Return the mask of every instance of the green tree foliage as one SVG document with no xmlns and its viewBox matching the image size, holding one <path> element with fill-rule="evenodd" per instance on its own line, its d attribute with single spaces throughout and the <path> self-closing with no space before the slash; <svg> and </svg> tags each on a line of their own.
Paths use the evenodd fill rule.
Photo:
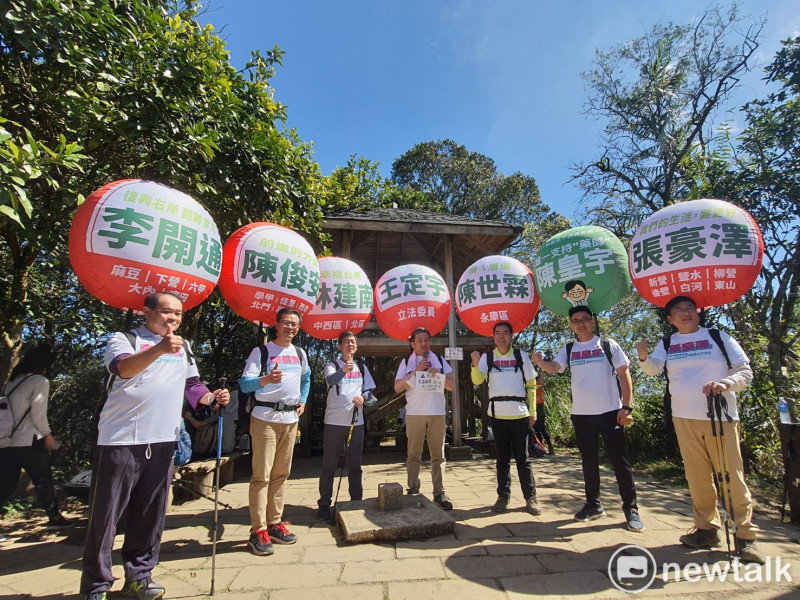
<svg viewBox="0 0 800 600">
<path fill-rule="evenodd" d="M 283 54 L 277 47 L 262 54 L 257 51 L 241 72 L 231 66 L 225 45 L 210 25 L 199 25 L 194 4 L 168 0 L 9 0 L 0 5 L 0 155 L 4 164 L 0 171 L 0 263 L 3 273 L 0 294 L 0 332 L 3 341 L 0 380 L 4 380 L 16 360 L 26 323 L 51 321 L 44 331 L 59 331 L 63 345 L 88 335 L 83 329 L 88 313 L 47 312 L 49 297 L 76 299 L 83 294 L 67 269 L 66 242 L 71 216 L 86 194 L 115 179 L 134 177 L 156 180 L 185 191 L 207 206 L 225 237 L 244 223 L 265 219 L 290 225 L 313 239 L 319 236 L 321 176 L 306 144 L 284 126 L 287 108 L 275 100 L 269 81 Z M 198 322 L 190 316 L 187 328 L 191 336 Z M 211 319 L 223 325 L 230 314 Z M 101 310 L 109 323 L 115 313 Z"/>
<path fill-rule="evenodd" d="M 741 17 L 734 2 L 725 11 L 718 5 L 709 7 L 692 25 L 656 25 L 648 34 L 608 50 L 597 50 L 592 69 L 584 74 L 587 90 L 586 114 L 605 120 L 598 158 L 575 166 L 575 178 L 583 189 L 585 201 L 598 201 L 591 211 L 596 222 L 612 229 L 620 236 L 626 236 L 649 214 L 674 202 L 691 197 L 690 192 L 695 187 L 691 167 L 693 156 L 706 154 L 714 139 L 714 117 L 743 74 L 751 69 L 764 20 Z"/>
</svg>

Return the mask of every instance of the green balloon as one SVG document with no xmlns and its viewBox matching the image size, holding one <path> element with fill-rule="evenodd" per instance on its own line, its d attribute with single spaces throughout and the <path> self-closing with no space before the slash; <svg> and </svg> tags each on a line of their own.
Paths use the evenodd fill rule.
<svg viewBox="0 0 800 600">
<path fill-rule="evenodd" d="M 620 240 L 611 232 L 605 228 L 593 226 L 581 226 L 559 233 L 548 240 L 539 251 L 535 271 L 535 282 L 538 294 L 545 306 L 555 313 L 567 316 L 572 306 L 585 305 L 595 314 L 613 307 L 626 292 L 631 283 L 626 249 Z"/>
</svg>

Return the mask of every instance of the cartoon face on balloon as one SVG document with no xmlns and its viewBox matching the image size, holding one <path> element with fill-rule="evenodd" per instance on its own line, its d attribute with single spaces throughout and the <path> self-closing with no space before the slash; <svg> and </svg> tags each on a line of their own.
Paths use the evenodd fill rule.
<svg viewBox="0 0 800 600">
<path fill-rule="evenodd" d="M 561 297 L 567 300 L 573 307 L 580 306 L 588 306 L 589 295 L 595 290 L 591 287 L 587 287 L 583 281 L 579 280 L 570 280 L 565 285 L 565 290 L 561 295 Z"/>
</svg>

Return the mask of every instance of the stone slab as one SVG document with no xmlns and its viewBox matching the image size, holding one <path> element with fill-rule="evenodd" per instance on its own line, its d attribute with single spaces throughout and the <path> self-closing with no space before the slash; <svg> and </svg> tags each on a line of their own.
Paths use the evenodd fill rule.
<svg viewBox="0 0 800 600">
<path fill-rule="evenodd" d="M 381 541 L 403 541 L 428 538 L 446 535 L 453 532 L 455 520 L 423 495 L 403 496 L 403 506 L 401 510 L 383 512 L 379 510 L 376 499 L 340 503 L 337 512 L 337 521 L 341 528 L 347 541 L 353 543 Z"/>
</svg>

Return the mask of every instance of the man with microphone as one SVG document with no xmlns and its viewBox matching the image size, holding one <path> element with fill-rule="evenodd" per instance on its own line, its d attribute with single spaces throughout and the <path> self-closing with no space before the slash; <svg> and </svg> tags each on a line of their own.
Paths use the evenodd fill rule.
<svg viewBox="0 0 800 600">
<path fill-rule="evenodd" d="M 251 526 L 248 546 L 253 555 L 268 556 L 274 553 L 273 543 L 294 544 L 298 537 L 289 531 L 283 521 L 285 483 L 290 473 L 299 419 L 305 410 L 311 383 L 311 374 L 305 352 L 291 343 L 299 331 L 302 315 L 295 309 L 283 308 L 276 315 L 276 337 L 264 347 L 254 347 L 247 360 L 240 381 L 240 390 L 245 393 L 255 393 L 255 401 L 251 415 L 250 430 L 252 449 L 252 475 L 249 487 L 249 507 Z M 263 353 L 267 353 L 264 365 L 272 367 L 262 372 Z"/>
<path fill-rule="evenodd" d="M 126 513 L 125 539 L 122 550 L 125 580 L 122 590 L 123 597 L 145 600 L 157 600 L 165 594 L 164 588 L 152 581 L 152 572 L 158 562 L 169 489 L 172 480 L 173 458 L 180 429 L 181 408 L 184 400 L 195 406 L 199 403 L 226 405 L 229 400 L 229 391 L 222 389 L 211 392 L 201 382 L 188 342 L 174 333 L 181 324 L 183 313 L 182 300 L 170 293 L 155 293 L 145 297 L 144 308 L 145 324 L 131 331 L 114 333 L 107 343 L 104 362 L 111 376 L 108 395 L 100 415 L 90 494 L 91 504 L 84 551 L 81 592 L 87 600 L 105 600 L 113 582 L 111 554 L 118 520 Z"/>
</svg>

